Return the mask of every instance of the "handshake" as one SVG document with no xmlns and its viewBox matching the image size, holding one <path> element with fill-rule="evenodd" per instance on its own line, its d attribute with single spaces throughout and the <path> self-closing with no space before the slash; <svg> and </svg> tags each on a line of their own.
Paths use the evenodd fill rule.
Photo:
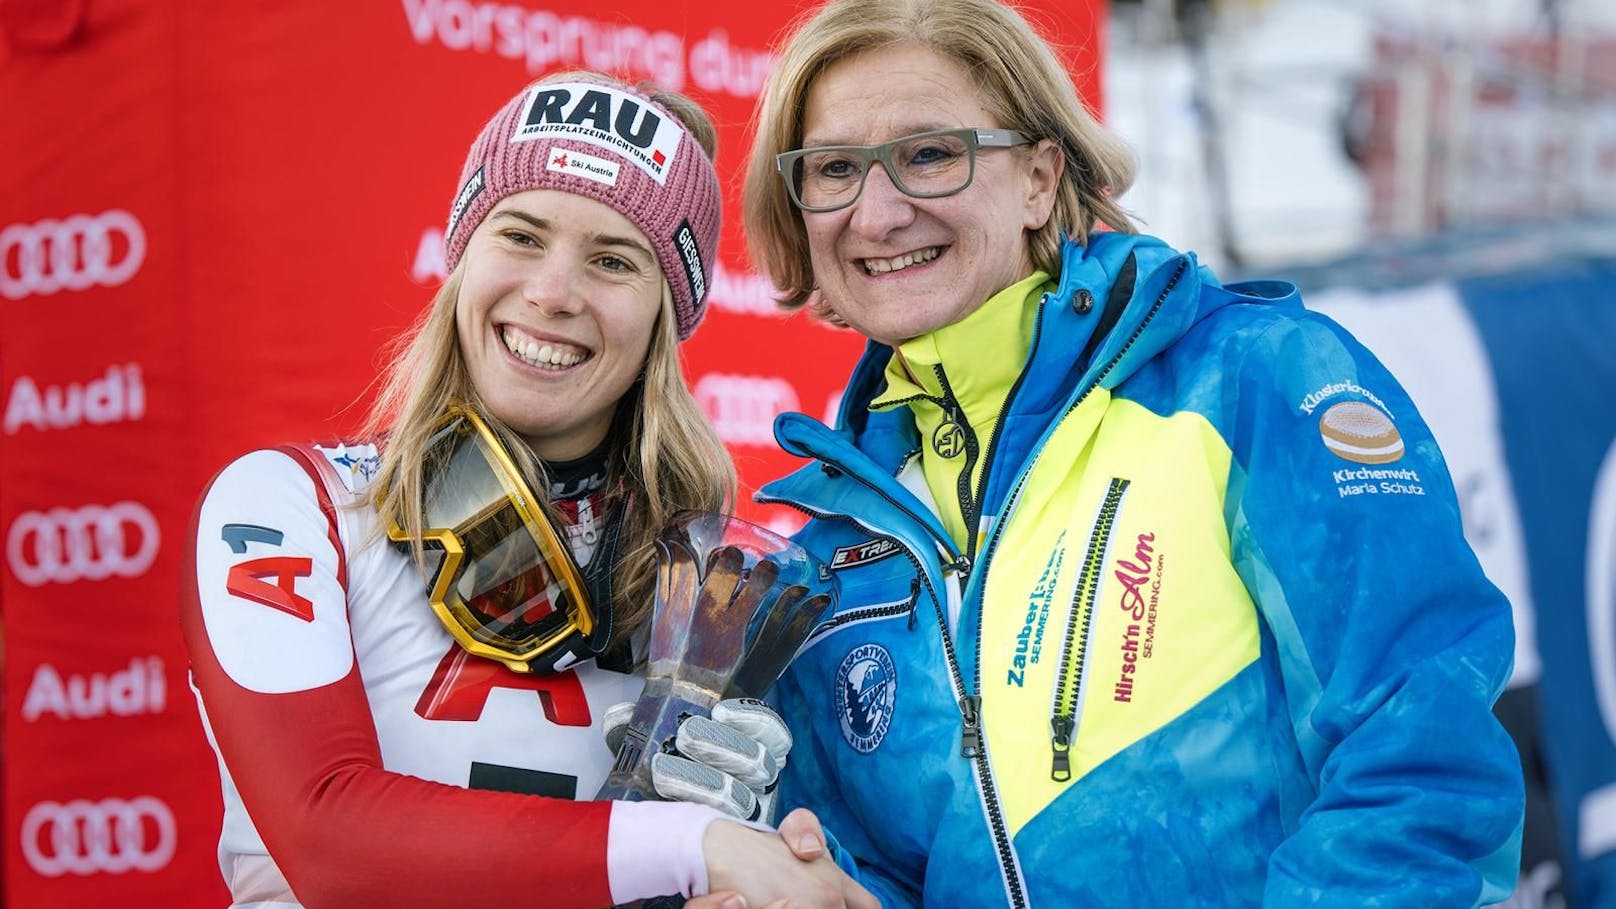
<svg viewBox="0 0 1616 909">
<path fill-rule="evenodd" d="M 671 749 L 657 749 L 650 758 L 650 778 L 658 798 L 706 805 L 741 820 L 769 823 L 774 785 L 793 743 L 788 728 L 776 712 L 753 698 L 719 700 L 709 716 L 691 715 L 678 725 Z M 879 902 L 840 870 L 829 855 L 824 833 L 813 813 L 801 808 L 784 818 L 776 835 L 764 828 L 717 822 L 709 825 L 704 844 L 709 870 L 709 893 L 683 903 L 684 909 L 745 909 L 750 905 L 741 894 L 786 895 L 763 904 L 767 909 L 826 906 L 877 909 Z M 603 720 L 607 744 L 616 752 L 623 739 L 636 703 L 626 702 L 610 707 Z M 663 900 L 647 901 L 647 909 L 663 906 Z M 680 906 L 678 899 L 667 899 L 668 906 Z"/>
</svg>

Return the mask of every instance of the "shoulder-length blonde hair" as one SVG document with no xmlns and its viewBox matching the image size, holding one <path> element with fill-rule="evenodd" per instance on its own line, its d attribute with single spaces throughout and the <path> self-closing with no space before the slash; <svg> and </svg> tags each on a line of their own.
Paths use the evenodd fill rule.
<svg viewBox="0 0 1616 909">
<path fill-rule="evenodd" d="M 607 488 L 621 526 L 616 565 L 612 567 L 614 624 L 612 644 L 625 639 L 649 617 L 655 579 L 655 535 L 682 509 L 726 511 L 733 505 L 736 483 L 732 460 L 685 383 L 679 360 L 676 320 L 671 293 L 664 279 L 661 303 L 643 372 L 619 402 L 607 435 Z M 416 324 L 400 337 L 377 399 L 367 418 L 364 432 L 369 437 L 386 439 L 369 499 L 384 524 L 394 520 L 416 540 L 422 535 L 426 443 L 435 425 L 452 401 L 473 406 L 504 442 L 529 484 L 553 517 L 543 466 L 516 432 L 488 412 L 474 386 L 461 350 L 455 314 L 463 273 L 463 259 L 442 285 Z M 641 84 L 638 88 L 680 118 L 711 158 L 715 151 L 716 133 L 703 109 L 681 95 Z M 580 74 L 564 73 L 546 77 L 546 82 Z M 423 555 L 418 544 L 413 554 L 420 564 Z"/>
<path fill-rule="evenodd" d="M 775 155 L 800 147 L 807 94 L 814 79 L 830 65 L 864 50 L 914 42 L 960 62 L 971 74 L 997 123 L 981 125 L 1018 130 L 1036 139 L 1053 139 L 1064 151 L 1065 167 L 1051 219 L 1027 237 L 1033 265 L 1058 278 L 1062 233 L 1084 242 L 1096 221 L 1115 230 L 1133 232 L 1133 222 L 1114 201 L 1133 183 L 1134 158 L 1125 145 L 1098 124 L 1079 98 L 1072 81 L 1050 47 L 1017 10 L 994 0 L 833 0 L 795 26 L 762 95 L 744 186 L 744 226 L 752 256 L 782 293 L 781 305 L 797 309 L 817 290 L 801 213 L 794 205 L 775 167 Z"/>
</svg>

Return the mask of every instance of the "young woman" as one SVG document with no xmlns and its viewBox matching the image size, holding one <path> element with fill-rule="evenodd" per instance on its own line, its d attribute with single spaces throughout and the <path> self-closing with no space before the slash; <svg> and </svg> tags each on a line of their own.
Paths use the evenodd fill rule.
<svg viewBox="0 0 1616 909">
<path fill-rule="evenodd" d="M 812 516 L 797 540 L 840 572 L 837 613 L 804 647 L 778 687 L 797 744 L 781 784 L 781 803 L 817 811 L 843 865 L 889 905 L 1193 906 L 1475 906 L 1507 897 L 1517 865 L 1522 813 L 1521 765 L 1489 708 L 1510 672 L 1511 612 L 1467 548 L 1443 459 L 1409 397 L 1368 352 L 1278 281 L 1224 287 L 1191 256 L 1135 233 L 1114 200 L 1132 181 L 1131 158 L 1086 112 L 1052 50 L 1012 8 L 989 0 L 831 0 L 793 34 L 765 91 L 747 183 L 747 231 L 757 257 L 792 304 L 808 301 L 871 339 L 848 385 L 835 432 L 803 415 L 782 416 L 775 431 L 788 451 L 818 461 L 761 492 Z"/>
<path fill-rule="evenodd" d="M 450 276 L 409 336 L 361 441 L 253 451 L 222 470 L 198 507 L 192 583 L 181 603 L 195 686 L 220 763 L 226 805 L 220 862 L 236 906 L 589 907 L 729 887 L 757 904 L 789 895 L 817 905 L 843 905 L 845 877 L 831 863 L 799 864 L 775 835 L 721 820 L 714 809 L 678 803 L 590 802 L 614 759 L 600 736 L 604 708 L 637 697 L 642 683 L 636 655 L 653 597 L 653 536 L 678 509 L 725 509 L 735 485 L 730 461 L 683 384 L 675 348 L 701 321 L 719 230 L 720 187 L 712 164 L 714 130 L 703 112 L 683 97 L 590 74 L 559 74 L 528 87 L 496 112 L 471 147 L 445 232 Z"/>
</svg>

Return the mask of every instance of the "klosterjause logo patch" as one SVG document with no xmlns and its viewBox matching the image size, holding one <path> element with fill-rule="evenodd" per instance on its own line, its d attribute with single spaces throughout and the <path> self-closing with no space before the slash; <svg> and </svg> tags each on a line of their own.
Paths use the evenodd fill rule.
<svg viewBox="0 0 1616 909">
<path fill-rule="evenodd" d="M 895 668 L 889 652 L 880 644 L 865 644 L 854 649 L 845 657 L 837 671 L 835 683 L 835 702 L 842 733 L 848 744 L 860 753 L 869 754 L 881 744 L 889 728 L 895 704 L 896 686 Z"/>
<path fill-rule="evenodd" d="M 1368 403 L 1357 401 L 1350 401 L 1332 405 L 1319 419 L 1319 431 L 1327 449 L 1337 456 L 1350 461 L 1366 464 L 1385 464 L 1401 459 L 1405 450 L 1405 445 L 1393 421 L 1381 410 Z"/>
</svg>

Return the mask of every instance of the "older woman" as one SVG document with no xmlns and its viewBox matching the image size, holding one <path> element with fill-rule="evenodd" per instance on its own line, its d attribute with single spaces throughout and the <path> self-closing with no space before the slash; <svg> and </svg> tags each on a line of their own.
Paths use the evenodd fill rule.
<svg viewBox="0 0 1616 909">
<path fill-rule="evenodd" d="M 838 572 L 843 599 L 782 680 L 780 703 L 798 742 L 782 783 L 782 804 L 817 811 L 842 866 L 889 904 L 1104 906 L 1233 905 L 1472 906 L 1506 897 L 1515 873 L 1522 812 L 1519 761 L 1489 708 L 1510 670 L 1510 611 L 1464 542 L 1451 483 L 1433 439 L 1407 395 L 1368 352 L 1279 281 L 1224 286 L 1192 257 L 1135 232 L 1113 201 L 1131 182 L 1130 158 L 1087 114 L 1052 51 L 1013 9 L 988 0 L 832 0 L 791 35 L 764 96 L 746 186 L 746 223 L 754 251 L 792 306 L 807 303 L 869 337 L 833 430 L 795 413 L 776 423 L 782 446 L 816 462 L 760 493 L 811 516 L 798 539 Z"/>
<path fill-rule="evenodd" d="M 246 454 L 219 473 L 200 504 L 182 618 L 197 692 L 221 766 L 225 810 L 219 860 L 236 907 L 594 907 L 669 894 L 766 900 L 792 895 L 808 906 L 872 901 L 828 861 L 801 865 L 775 835 L 725 820 L 712 808 L 672 803 L 589 802 L 614 762 L 600 735 L 605 707 L 636 696 L 644 683 L 642 648 L 654 581 L 653 536 L 678 509 L 722 510 L 733 491 L 733 468 L 681 379 L 676 346 L 700 324 L 719 231 L 720 186 L 712 162 L 714 131 L 704 112 L 682 96 L 587 73 L 556 74 L 521 91 L 491 117 L 470 149 L 445 231 L 450 276 L 409 335 L 366 433 L 346 444 L 296 445 Z M 358 235 L 374 212 L 331 212 L 355 218 Z"/>
</svg>

